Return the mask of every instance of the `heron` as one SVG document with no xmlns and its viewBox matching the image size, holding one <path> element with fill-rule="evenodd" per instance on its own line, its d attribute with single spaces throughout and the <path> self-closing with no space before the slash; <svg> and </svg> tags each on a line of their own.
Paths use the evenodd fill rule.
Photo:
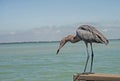
<svg viewBox="0 0 120 81">
<path fill-rule="evenodd" d="M 89 25 L 82 25 L 78 27 L 76 31 L 76 35 L 75 36 L 73 35 L 69 35 L 63 38 L 60 42 L 60 44 L 56 54 L 58 54 L 60 50 L 68 41 L 72 43 L 75 43 L 81 41 L 81 40 L 84 41 L 86 48 L 87 53 L 87 57 L 86 62 L 84 68 L 84 72 L 82 73 L 92 73 L 93 60 L 94 56 L 93 48 L 92 43 L 99 43 L 107 45 L 109 42 L 107 38 L 93 26 Z M 90 71 L 88 72 L 86 72 L 87 65 L 89 60 L 90 54 L 89 56 L 88 45 L 89 44 L 91 48 L 91 58 Z"/>
</svg>

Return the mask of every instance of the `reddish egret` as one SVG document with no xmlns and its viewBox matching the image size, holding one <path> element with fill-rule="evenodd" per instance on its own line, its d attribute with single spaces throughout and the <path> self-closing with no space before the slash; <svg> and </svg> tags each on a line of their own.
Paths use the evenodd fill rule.
<svg viewBox="0 0 120 81">
<path fill-rule="evenodd" d="M 90 72 L 88 73 L 92 73 L 93 59 L 94 55 L 93 50 L 92 43 L 99 43 L 106 44 L 107 45 L 109 41 L 102 35 L 103 34 L 99 32 L 95 27 L 88 25 L 83 25 L 79 27 L 78 28 L 76 31 L 76 36 L 71 35 L 67 35 L 69 36 L 63 38 L 60 42 L 60 45 L 58 49 L 56 54 L 58 54 L 60 49 L 69 41 L 72 43 L 74 43 L 78 42 L 82 40 L 85 42 L 87 54 L 87 58 L 84 70 L 84 73 L 86 73 L 86 69 L 88 62 L 89 58 L 88 43 L 90 44 L 91 50 L 91 61 Z"/>
</svg>

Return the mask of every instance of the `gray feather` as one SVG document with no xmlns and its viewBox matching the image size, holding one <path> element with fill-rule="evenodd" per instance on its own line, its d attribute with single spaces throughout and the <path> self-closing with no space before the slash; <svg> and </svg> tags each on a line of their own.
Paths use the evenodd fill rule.
<svg viewBox="0 0 120 81">
<path fill-rule="evenodd" d="M 108 41 L 101 32 L 98 31 L 95 27 L 88 25 L 83 25 L 79 27 L 78 28 L 76 32 L 78 36 L 79 37 L 85 41 L 89 42 L 93 42 L 100 43 L 108 44 Z"/>
</svg>

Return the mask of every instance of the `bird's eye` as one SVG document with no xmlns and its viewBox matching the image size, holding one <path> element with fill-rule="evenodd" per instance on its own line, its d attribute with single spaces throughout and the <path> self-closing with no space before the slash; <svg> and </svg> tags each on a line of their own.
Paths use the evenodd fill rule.
<svg viewBox="0 0 120 81">
<path fill-rule="evenodd" d="M 72 39 L 77 39 L 75 37 Z"/>
</svg>

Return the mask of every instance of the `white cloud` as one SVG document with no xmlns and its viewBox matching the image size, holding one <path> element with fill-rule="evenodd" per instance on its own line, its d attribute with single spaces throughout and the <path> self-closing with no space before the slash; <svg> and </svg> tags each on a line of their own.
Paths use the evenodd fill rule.
<svg viewBox="0 0 120 81">
<path fill-rule="evenodd" d="M 26 31 L 20 31 L 14 32 L 16 31 L 8 32 L 3 32 L 5 33 L 1 32 L 3 33 L 0 32 L 0 42 L 9 42 L 24 41 L 57 41 L 61 40 L 61 38 L 65 37 L 67 35 L 71 34 L 75 35 L 76 33 L 76 31 L 77 27 L 75 26 L 70 25 L 68 26 L 61 26 L 57 27 L 55 26 L 47 27 L 49 26 L 43 27 L 30 29 Z M 119 29 L 120 31 L 120 27 L 116 26 L 96 26 L 98 30 L 102 32 L 108 39 L 115 38 L 120 38 L 119 34 L 120 35 Z"/>
<path fill-rule="evenodd" d="M 106 32 L 108 31 L 108 29 L 104 29 L 101 31 Z"/>
<path fill-rule="evenodd" d="M 17 34 L 15 33 L 17 32 L 11 32 L 8 34 L 13 35 Z"/>
<path fill-rule="evenodd" d="M 56 33 L 61 33 L 61 31 L 60 30 L 56 30 Z"/>
</svg>

